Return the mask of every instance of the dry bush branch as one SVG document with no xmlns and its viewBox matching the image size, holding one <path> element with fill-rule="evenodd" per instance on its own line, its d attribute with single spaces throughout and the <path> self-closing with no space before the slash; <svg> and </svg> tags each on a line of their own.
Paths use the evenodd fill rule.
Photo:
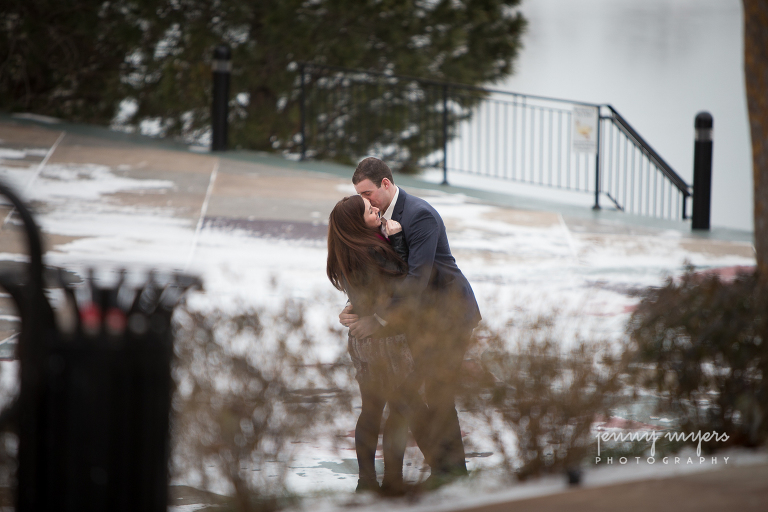
<svg viewBox="0 0 768 512">
<path fill-rule="evenodd" d="M 729 434 L 729 445 L 759 446 L 768 438 L 768 384 L 764 378 L 768 372 L 768 345 L 765 341 L 768 334 L 768 291 L 761 287 L 755 273 L 742 273 L 730 282 L 721 281 L 717 276 L 697 273 L 691 267 L 677 280 L 670 280 L 661 288 L 649 290 L 630 321 L 629 330 L 633 345 L 644 368 L 639 384 L 655 390 L 662 398 L 662 410 L 679 418 L 681 427 L 685 431 L 715 431 Z M 715 449 L 715 443 L 703 443 L 702 448 Z"/>
<path fill-rule="evenodd" d="M 504 466 L 510 474 L 522 479 L 537 475 L 578 469 L 585 457 L 592 441 L 591 426 L 598 416 L 608 417 L 610 409 L 623 400 L 624 381 L 628 371 L 628 358 L 608 343 L 579 340 L 569 348 L 562 348 L 553 326 L 557 325 L 553 315 L 538 316 L 528 325 L 513 332 L 480 332 L 484 345 L 474 350 L 481 352 L 480 361 L 486 378 L 470 380 L 462 397 L 466 408 L 485 419 L 492 432 L 492 438 L 504 459 Z M 516 450 L 503 441 L 502 428 L 510 429 L 517 438 Z M 488 386 L 488 375 L 496 381 Z M 517 338 L 515 342 L 509 342 L 513 333 Z"/>
<path fill-rule="evenodd" d="M 185 475 L 203 489 L 223 489 L 234 496 L 232 506 L 239 511 L 274 510 L 292 501 L 286 490 L 286 478 L 295 441 L 311 435 L 351 408 L 349 366 L 341 363 L 321 364 L 313 358 L 311 348 L 316 341 L 307 330 L 302 306 L 289 301 L 280 313 L 271 315 L 253 309 L 234 315 L 213 311 L 203 313 L 181 308 L 176 313 L 176 358 L 173 374 L 178 387 L 174 399 L 174 472 Z"/>
</svg>

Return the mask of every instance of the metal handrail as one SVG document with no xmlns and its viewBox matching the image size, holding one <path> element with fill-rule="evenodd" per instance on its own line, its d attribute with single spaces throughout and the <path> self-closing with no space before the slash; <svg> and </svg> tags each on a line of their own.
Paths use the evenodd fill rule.
<svg viewBox="0 0 768 512">
<path fill-rule="evenodd" d="M 690 186 L 686 183 L 646 141 L 643 137 L 639 135 L 619 113 L 610 104 L 603 105 L 610 110 L 613 115 L 608 119 L 612 119 L 620 130 L 631 139 L 640 147 L 665 175 L 678 189 L 682 193 L 687 197 L 691 196 Z"/>
<path fill-rule="evenodd" d="M 533 95 L 419 77 L 306 62 L 297 62 L 300 79 L 300 158 L 305 159 L 311 143 L 313 151 L 328 151 L 327 156 L 346 158 L 378 151 L 390 152 L 399 144 L 408 149 L 415 148 L 419 166 L 442 168 L 444 185 L 448 183 L 448 171 L 470 173 L 578 191 L 595 193 L 594 209 L 600 209 L 600 196 L 606 197 L 622 212 L 666 218 L 687 218 L 687 199 L 693 196 L 692 189 L 612 105 Z M 595 152 L 572 151 L 570 145 L 572 110 L 558 105 L 596 108 L 598 120 Z M 376 84 L 394 88 L 421 89 L 417 100 L 404 97 L 393 104 L 374 102 L 355 94 L 357 88 Z M 401 140 L 388 124 L 397 108 L 400 121 L 431 137 L 428 144 L 404 134 Z M 360 112 L 366 112 L 383 118 L 384 146 L 376 147 L 378 140 L 369 136 L 366 117 L 360 117 Z M 318 116 L 309 113 L 314 97 L 320 98 Z M 496 132 L 492 131 L 490 122 L 498 123 L 503 118 Z M 606 133 L 600 130 L 604 121 L 611 128 Z M 472 116 L 475 124 L 461 125 Z M 626 145 L 620 148 L 621 140 L 612 139 L 614 132 Z M 320 73 L 329 81 L 315 81 Z M 342 148 L 354 148 L 352 153 L 344 153 Z M 405 150 L 406 160 L 414 153 Z M 381 158 L 390 158 L 394 154 L 382 154 Z M 498 134 L 504 131 L 500 146 Z M 460 109 L 448 104 L 458 102 Z M 679 206 L 673 208 L 673 198 Z M 316 145 L 316 139 L 324 141 Z"/>
</svg>

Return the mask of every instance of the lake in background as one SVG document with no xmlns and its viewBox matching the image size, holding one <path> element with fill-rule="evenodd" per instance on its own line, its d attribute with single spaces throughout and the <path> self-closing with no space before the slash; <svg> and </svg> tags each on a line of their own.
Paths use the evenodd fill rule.
<svg viewBox="0 0 768 512">
<path fill-rule="evenodd" d="M 509 91 L 613 105 L 684 180 L 691 184 L 693 171 L 694 118 L 699 111 L 708 110 L 714 117 L 712 225 L 747 230 L 753 229 L 753 195 L 751 154 L 743 70 L 743 18 L 741 1 L 733 0 L 523 0 L 522 11 L 530 23 L 514 76 L 492 87 Z"/>
</svg>

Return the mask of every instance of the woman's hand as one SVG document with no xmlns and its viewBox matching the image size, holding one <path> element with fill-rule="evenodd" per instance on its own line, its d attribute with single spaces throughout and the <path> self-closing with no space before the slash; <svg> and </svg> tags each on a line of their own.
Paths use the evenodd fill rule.
<svg viewBox="0 0 768 512">
<path fill-rule="evenodd" d="M 382 219 L 382 223 L 385 229 L 386 235 L 389 236 L 393 235 L 402 231 L 402 227 L 399 222 L 392 220 Z"/>
<path fill-rule="evenodd" d="M 339 316 L 339 322 L 346 327 L 348 327 L 359 320 L 358 315 L 354 314 L 352 304 L 347 304 L 345 308 L 342 311 Z"/>
</svg>

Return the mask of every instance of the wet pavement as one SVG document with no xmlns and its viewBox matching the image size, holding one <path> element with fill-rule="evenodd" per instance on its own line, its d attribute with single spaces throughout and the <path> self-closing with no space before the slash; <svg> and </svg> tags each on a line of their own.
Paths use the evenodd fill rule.
<svg viewBox="0 0 768 512">
<path fill-rule="evenodd" d="M 252 242 L 256 248 L 250 265 L 257 267 L 266 260 L 255 251 L 272 249 L 259 243 L 279 241 L 303 241 L 305 245 L 279 253 L 264 268 L 265 274 L 284 264 L 300 268 L 304 262 L 284 263 L 279 260 L 294 252 L 322 253 L 328 214 L 340 197 L 353 194 L 350 167 L 318 162 L 296 162 L 275 156 L 242 152 L 219 155 L 190 153 L 185 147 L 75 125 L 47 125 L 0 117 L 0 175 L 11 179 L 19 192 L 32 195 L 31 205 L 41 217 L 48 264 L 85 260 L 119 265 L 121 256 L 130 262 L 180 268 L 203 253 L 230 249 L 215 247 L 215 233 L 235 233 L 242 237 L 246 257 Z M 657 281 L 660 270 L 679 268 L 678 258 L 690 258 L 713 268 L 749 265 L 754 256 L 750 233 L 724 230 L 692 234 L 688 223 L 641 219 L 610 210 L 597 211 L 490 191 L 438 185 L 409 176 L 397 176 L 396 183 L 437 204 L 445 220 L 454 253 L 479 294 L 490 297 L 505 287 L 534 291 L 551 282 L 562 283 L 552 290 L 590 290 L 592 301 L 585 311 L 588 316 L 614 318 L 619 326 L 644 286 Z M 10 208 L 0 204 L 0 216 L 9 220 L 0 232 L 0 269 L 17 268 L 27 249 Z M 8 295 L 0 293 L 0 359 L 12 359 L 19 318 Z M 308 470 L 329 472 L 339 479 L 354 481 L 357 466 L 353 459 L 318 461 Z M 186 486 L 174 487 L 174 504 L 217 503 L 216 498 Z M 213 237 L 198 248 L 198 226 Z M 322 277 L 322 268 L 313 263 L 306 271 Z M 475 460 L 490 458 L 491 453 L 477 450 Z M 548 510 L 549 502 L 542 502 L 530 510 Z M 89 229 L 70 229 L 68 225 L 83 225 L 90 220 Z M 297 476 L 305 479 L 307 472 L 296 466 Z M 81 188 L 71 193 L 60 192 L 67 187 Z M 93 195 L 81 187 L 93 187 Z"/>
<path fill-rule="evenodd" d="M 665 511 L 674 512 L 722 511 L 763 512 L 768 504 L 768 464 L 739 466 L 694 474 L 661 479 L 644 479 L 627 483 L 591 488 L 577 488 L 553 495 L 457 509 L 466 512 L 499 512 L 511 510 L 530 512 L 612 512 L 618 510 L 625 512 Z"/>
<path fill-rule="evenodd" d="M 340 196 L 355 193 L 348 179 L 353 169 L 343 166 L 317 162 L 296 162 L 258 153 L 230 152 L 219 158 L 210 154 L 195 154 L 178 145 L 167 144 L 90 127 L 37 123 L 5 117 L 0 122 L 0 164 L 10 175 L 17 169 L 27 171 L 15 183 L 22 191 L 35 185 L 42 161 L 47 158 L 47 166 L 106 166 L 118 178 L 154 181 L 167 184 L 156 190 L 116 190 L 103 196 L 116 207 L 162 210 L 174 218 L 188 221 L 191 230 L 198 221 L 214 167 L 218 174 L 211 190 L 203 227 L 223 231 L 235 230 L 256 238 L 296 240 L 306 239 L 320 241 L 324 240 L 328 213 Z M 687 223 L 646 219 L 608 210 L 596 212 L 586 208 L 535 200 L 497 192 L 438 185 L 407 176 L 397 176 L 396 182 L 424 197 L 458 194 L 475 203 L 495 207 L 482 214 L 485 221 L 523 229 L 559 229 L 579 261 L 587 262 L 605 248 L 609 248 L 613 257 L 636 257 L 678 250 L 707 258 L 735 258 L 748 261 L 754 257 L 750 233 L 716 229 L 708 233 L 692 233 Z M 487 262 L 521 264 L 538 261 L 539 255 L 534 252 L 478 249 L 457 244 L 453 251 L 458 256 L 479 257 Z M 0 253 L 15 259 L 26 252 L 24 239 L 13 226 L 18 222 L 10 215 L 8 225 L 0 231 Z M 17 321 L 6 297 L 0 296 L 0 345 L 14 332 Z M 82 239 L 79 235 L 43 230 L 44 242 L 49 251 Z M 633 285 L 593 279 L 592 286 L 631 295 L 637 291 Z M 450 236 L 469 230 L 461 218 L 445 217 Z M 56 212 L 57 202 L 34 201 L 30 202 L 38 213 Z M 0 216 L 5 219 L 11 209 L 0 204 Z M 477 282 L 488 278 L 478 275 Z"/>
</svg>

